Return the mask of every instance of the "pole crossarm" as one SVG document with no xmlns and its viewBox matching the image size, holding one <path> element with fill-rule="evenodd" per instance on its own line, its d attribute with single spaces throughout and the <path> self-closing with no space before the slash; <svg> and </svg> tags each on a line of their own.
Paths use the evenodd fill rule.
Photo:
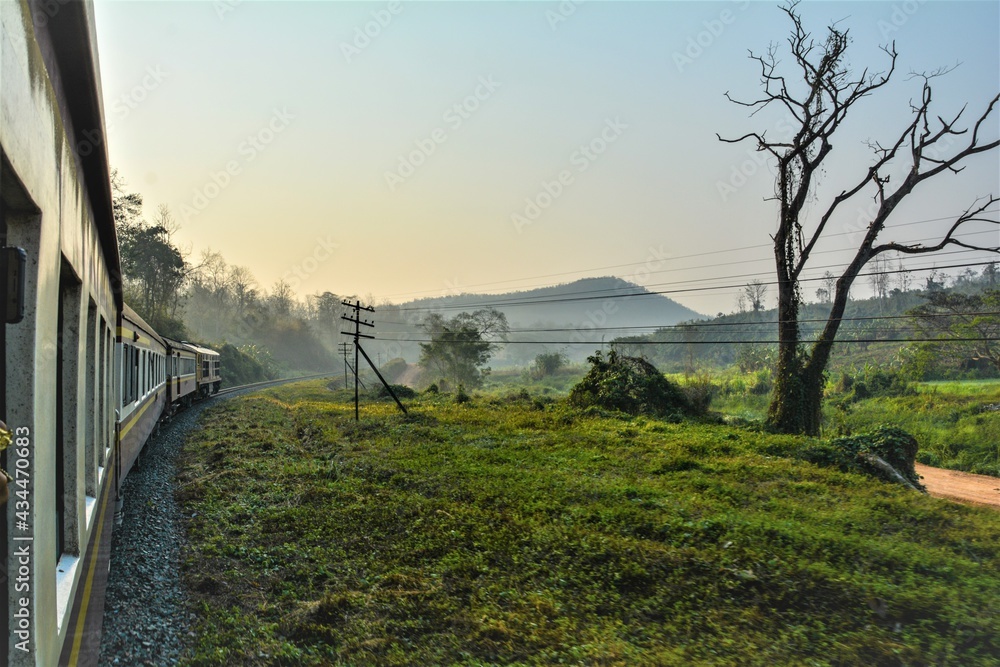
<svg viewBox="0 0 1000 667">
<path fill-rule="evenodd" d="M 354 324 L 354 331 L 340 331 L 344 335 L 352 336 L 355 354 L 354 364 L 352 368 L 355 380 L 355 420 L 359 421 L 359 395 L 358 386 L 361 382 L 359 375 L 359 353 L 363 356 L 378 378 L 404 414 L 409 414 L 389 384 L 383 377 L 374 363 L 360 345 L 360 338 L 375 339 L 375 335 L 360 334 L 360 326 L 374 328 L 374 322 L 361 319 L 361 311 L 374 313 L 374 308 L 369 306 L 362 306 L 359 300 L 352 302 L 348 301 L 342 301 L 343 305 L 347 306 L 353 310 L 353 318 L 346 315 L 341 315 L 341 319 Z M 347 343 L 342 343 L 345 360 L 347 366 Z"/>
</svg>

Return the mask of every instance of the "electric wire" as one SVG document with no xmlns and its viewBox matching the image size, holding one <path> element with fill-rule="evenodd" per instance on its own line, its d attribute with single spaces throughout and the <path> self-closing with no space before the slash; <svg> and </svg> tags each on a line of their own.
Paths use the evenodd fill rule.
<svg viewBox="0 0 1000 667">
<path fill-rule="evenodd" d="M 486 287 L 530 280 L 534 280 L 586 273 L 648 264 L 651 260 L 597 267 L 511 279 L 469 285 L 468 288 Z M 708 256 L 714 256 L 719 254 L 774 247 L 770 242 L 756 245 L 709 251 L 665 258 L 670 261 Z M 884 228 L 883 233 L 894 229 L 947 220 L 954 220 L 955 216 L 940 217 L 895 224 Z M 411 296 L 418 294 L 433 294 L 439 290 L 422 290 L 417 291 L 387 295 L 391 297 Z M 823 238 L 832 238 L 857 234 L 857 230 L 827 234 Z M 541 285 L 539 286 L 524 286 L 521 290 L 541 289 L 555 285 Z M 1000 212 L 1000 208 L 981 212 L 987 214 Z M 918 244 L 921 240 L 907 242 Z M 842 252 L 849 249 L 835 251 Z"/>
</svg>

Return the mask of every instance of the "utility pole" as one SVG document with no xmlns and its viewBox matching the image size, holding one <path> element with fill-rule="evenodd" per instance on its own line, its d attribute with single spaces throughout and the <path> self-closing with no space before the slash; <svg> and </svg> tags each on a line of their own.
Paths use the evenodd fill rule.
<svg viewBox="0 0 1000 667">
<path fill-rule="evenodd" d="M 354 313 L 353 318 L 346 315 L 340 316 L 344 320 L 354 323 L 355 327 L 353 332 L 340 332 L 343 334 L 353 336 L 355 356 L 354 361 L 355 393 L 355 420 L 359 421 L 359 394 L 358 387 L 359 377 L 358 354 L 360 347 L 359 339 L 362 337 L 372 339 L 375 337 L 373 336 L 360 333 L 360 326 L 374 327 L 373 323 L 361 319 L 360 314 L 362 310 L 374 313 L 374 308 L 361 305 L 359 299 L 354 303 L 343 301 L 342 304 L 353 309 Z"/>
<path fill-rule="evenodd" d="M 340 332 L 343 334 L 352 336 L 354 341 L 355 355 L 354 373 L 355 379 L 355 420 L 359 421 L 359 396 L 358 389 L 359 375 L 358 356 L 360 352 L 394 400 L 403 413 L 407 415 L 407 411 L 389 384 L 385 381 L 378 368 L 360 345 L 360 338 L 374 339 L 373 335 L 360 334 L 360 326 L 374 327 L 374 323 L 361 319 L 360 314 L 362 310 L 374 313 L 374 308 L 361 305 L 359 300 L 353 303 L 344 300 L 343 304 L 354 310 L 353 318 L 343 314 L 341 318 L 355 325 L 353 332 Z"/>
<path fill-rule="evenodd" d="M 349 388 L 348 387 L 348 372 L 347 374 L 348 366 L 348 357 L 349 343 L 345 342 L 339 343 L 340 351 L 342 352 L 344 363 L 344 373 L 345 389 Z"/>
</svg>

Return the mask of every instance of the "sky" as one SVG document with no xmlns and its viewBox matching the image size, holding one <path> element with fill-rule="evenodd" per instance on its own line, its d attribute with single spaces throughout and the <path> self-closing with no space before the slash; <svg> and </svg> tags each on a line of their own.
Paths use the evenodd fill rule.
<svg viewBox="0 0 1000 667">
<path fill-rule="evenodd" d="M 775 110 L 752 116 L 724 96 L 750 101 L 760 95 L 759 68 L 746 56 L 786 42 L 790 23 L 773 2 L 341 2 L 94 0 L 110 163 L 144 199 L 147 220 L 163 204 L 181 226 L 175 238 L 195 262 L 207 248 L 252 271 L 265 292 L 284 279 L 300 297 L 326 291 L 393 302 L 465 292 L 496 293 L 560 283 L 587 276 L 616 275 L 661 291 L 701 313 L 732 312 L 738 284 L 774 275 L 768 236 L 776 225 L 773 169 L 747 144 L 726 144 L 717 139 L 765 130 L 775 138 L 787 133 L 787 120 Z M 820 39 L 831 22 L 851 30 L 851 66 L 882 72 L 889 64 L 879 45 L 894 41 L 900 57 L 890 85 L 858 105 L 839 136 L 807 213 L 815 220 L 831 197 L 861 177 L 871 159 L 868 140 L 890 141 L 909 120 L 909 103 L 920 96 L 921 81 L 910 73 L 953 69 L 932 81 L 937 114 L 974 120 L 1000 88 L 1000 3 L 907 0 L 902 2 L 806 2 L 799 7 L 807 28 Z M 971 159 L 962 174 L 945 174 L 915 193 L 895 213 L 885 240 L 930 240 L 979 197 L 1000 193 L 1000 162 L 996 152 Z M 868 220 L 871 197 L 852 203 L 833 223 L 810 277 L 841 265 Z M 914 268 L 984 261 L 984 253 L 915 257 Z M 996 242 L 996 226 L 978 224 L 968 240 Z M 995 139 L 1000 123 L 995 110 L 982 133 Z"/>
</svg>

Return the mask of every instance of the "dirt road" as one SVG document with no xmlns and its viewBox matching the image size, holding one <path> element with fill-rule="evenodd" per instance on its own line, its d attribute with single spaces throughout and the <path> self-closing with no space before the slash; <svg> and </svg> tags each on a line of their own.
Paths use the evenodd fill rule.
<svg viewBox="0 0 1000 667">
<path fill-rule="evenodd" d="M 930 467 L 917 463 L 915 467 L 930 495 L 966 503 L 988 506 L 1000 511 L 1000 478 Z"/>
</svg>

